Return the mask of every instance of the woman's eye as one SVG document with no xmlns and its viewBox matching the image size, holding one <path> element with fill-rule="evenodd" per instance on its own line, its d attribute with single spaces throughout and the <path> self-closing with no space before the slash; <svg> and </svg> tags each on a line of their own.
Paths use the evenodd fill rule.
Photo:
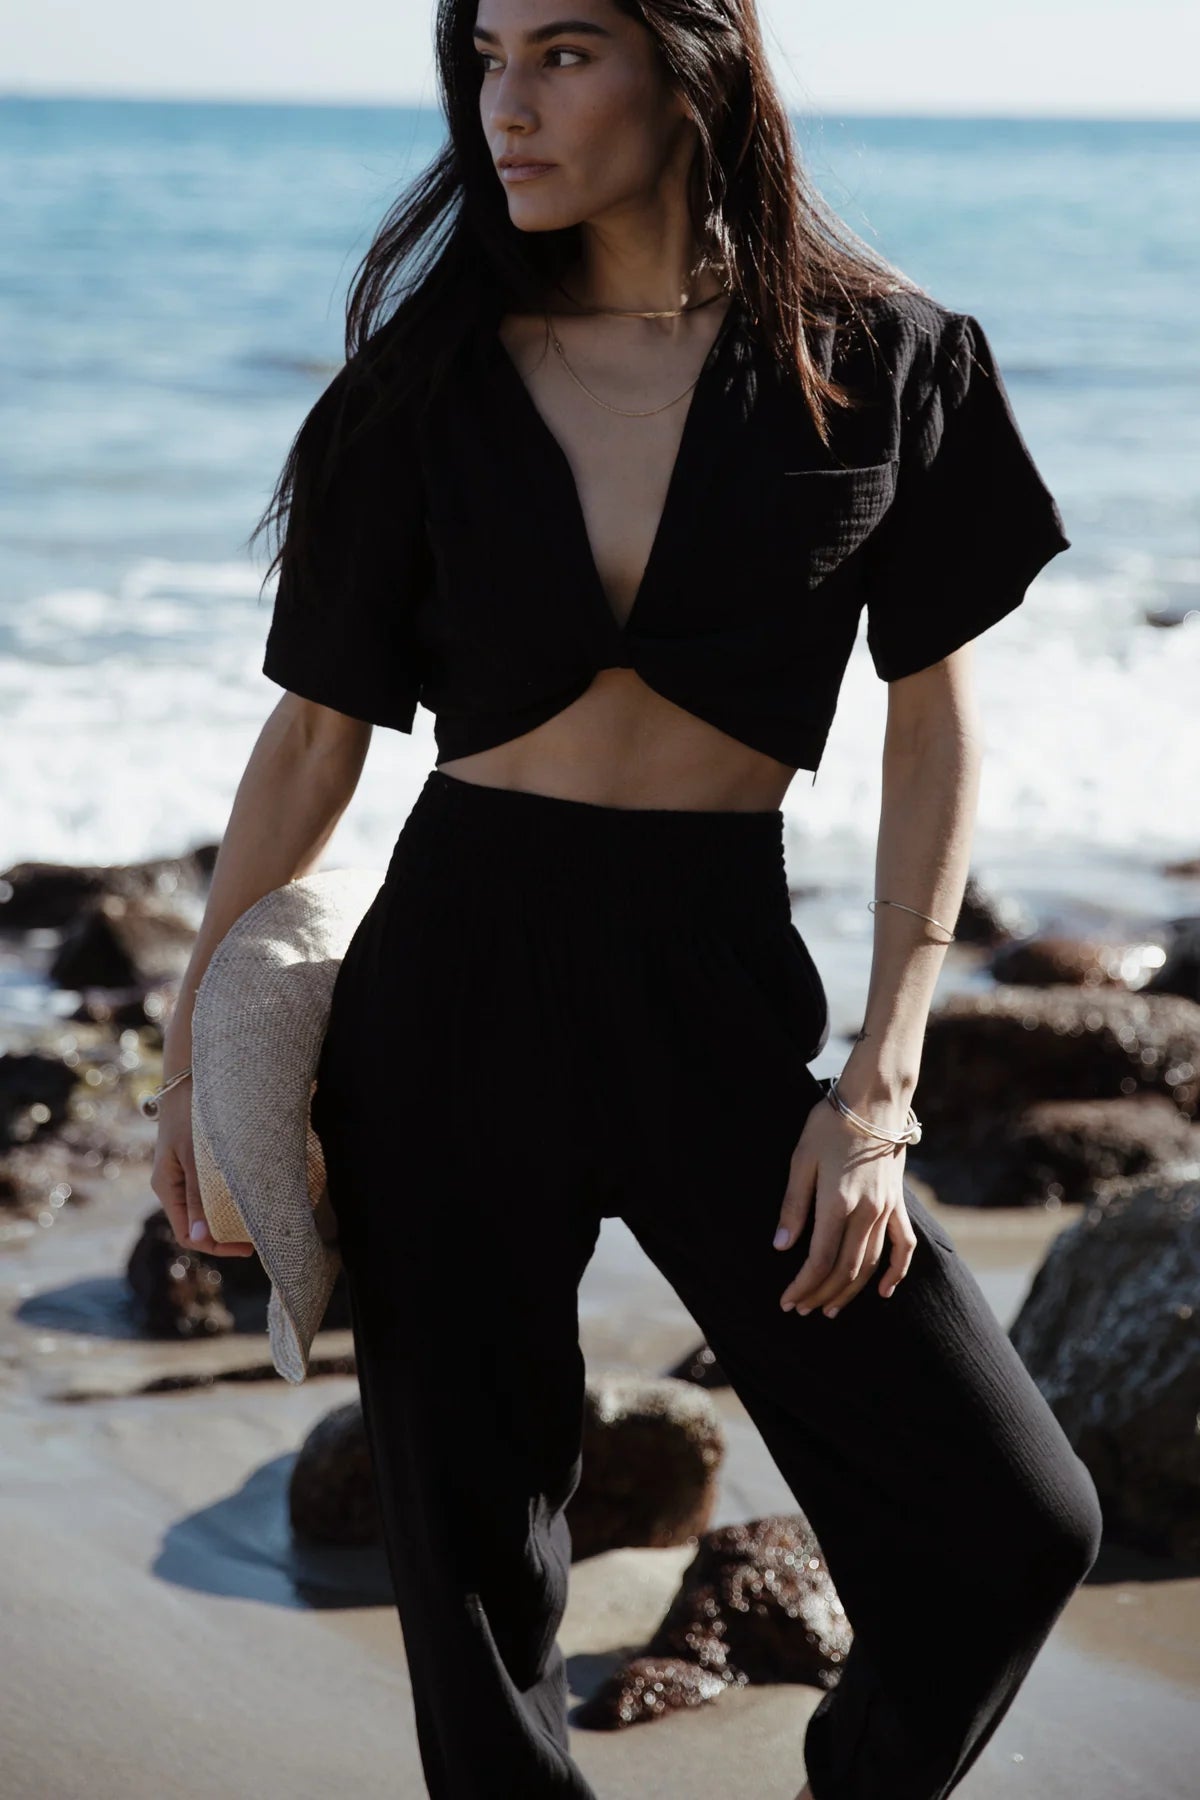
<svg viewBox="0 0 1200 1800">
<path fill-rule="evenodd" d="M 565 56 L 574 58 L 580 62 L 585 62 L 589 59 L 585 53 L 565 47 L 554 47 L 547 52 L 547 57 L 558 57 Z M 486 65 L 494 59 L 492 53 L 486 52 L 477 52 L 478 59 L 481 66 L 481 72 L 485 74 L 492 72 Z"/>
</svg>

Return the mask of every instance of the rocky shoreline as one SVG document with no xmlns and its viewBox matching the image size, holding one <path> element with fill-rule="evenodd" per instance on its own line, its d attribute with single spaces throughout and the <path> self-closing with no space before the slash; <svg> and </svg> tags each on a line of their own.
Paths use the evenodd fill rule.
<svg viewBox="0 0 1200 1800">
<path fill-rule="evenodd" d="M 931 1014 L 920 1076 L 924 1142 L 909 1149 L 907 1170 L 941 1207 L 1078 1214 L 1053 1236 L 1011 1328 L 1012 1339 L 1096 1480 L 1113 1543 L 1188 1565 L 1200 1561 L 1200 1455 L 1194 1430 L 1200 1383 L 1200 918 L 1167 920 L 1143 941 L 1099 943 L 1045 936 L 971 885 L 956 929 L 960 941 L 976 947 L 992 985 L 943 1000 Z M 7 1029 L 0 1053 L 0 1260 L 10 1264 L 93 1216 L 93 1249 L 125 1232 L 124 1266 L 90 1270 L 107 1295 L 91 1301 L 95 1343 L 46 1362 L 33 1382 L 27 1337 L 47 1315 L 18 1305 L 4 1327 L 4 1386 L 9 1403 L 156 1394 L 232 1381 L 277 1382 L 265 1342 L 266 1279 L 257 1258 L 223 1259 L 179 1247 L 147 1185 L 155 1132 L 137 1104 L 161 1079 L 162 1028 L 201 913 L 216 846 L 206 845 L 179 857 L 113 868 L 21 864 L 0 874 L 0 926 L 8 957 L 45 982 L 47 1014 Z M 663 1370 L 589 1370 L 584 1476 L 568 1510 L 576 1563 L 624 1550 L 689 1550 L 658 1623 L 597 1678 L 573 1724 L 603 1731 L 702 1707 L 745 1684 L 797 1683 L 818 1693 L 836 1683 L 850 1630 L 804 1514 L 779 1511 L 713 1524 L 727 1446 L 718 1399 L 725 1380 L 706 1345 L 695 1343 Z M 287 1525 L 297 1543 L 317 1552 L 379 1544 L 360 1407 L 353 1393 L 317 1418 L 298 1442 L 286 1492 Z M 312 1376 L 354 1377 L 345 1295 L 340 1279 L 311 1361 Z M 75 1323 L 88 1340 L 88 1304 L 76 1302 Z"/>
</svg>

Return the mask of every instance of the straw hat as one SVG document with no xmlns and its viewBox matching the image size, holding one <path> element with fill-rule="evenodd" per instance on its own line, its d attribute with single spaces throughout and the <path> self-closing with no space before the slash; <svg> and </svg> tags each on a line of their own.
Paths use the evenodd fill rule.
<svg viewBox="0 0 1200 1800">
<path fill-rule="evenodd" d="M 335 981 L 350 939 L 382 884 L 381 870 L 340 868 L 293 880 L 269 892 L 240 915 L 215 949 L 195 995 L 191 1035 L 193 1148 L 203 1211 L 215 1242 L 252 1242 L 269 1277 L 268 1329 L 272 1358 L 279 1373 L 292 1384 L 306 1380 L 311 1341 L 321 1323 L 341 1264 L 321 1145 L 310 1120 L 310 1104 Z"/>
</svg>

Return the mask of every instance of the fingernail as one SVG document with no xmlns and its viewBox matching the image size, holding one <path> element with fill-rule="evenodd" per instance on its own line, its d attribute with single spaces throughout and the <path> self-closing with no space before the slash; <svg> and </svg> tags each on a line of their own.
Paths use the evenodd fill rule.
<svg viewBox="0 0 1200 1800">
<path fill-rule="evenodd" d="M 788 1301 L 781 1304 L 781 1309 L 785 1312 L 793 1310 L 794 1302 Z"/>
<path fill-rule="evenodd" d="M 825 1316 L 828 1318 L 832 1318 L 838 1315 L 840 1308 L 836 1306 L 833 1306 L 825 1309 Z"/>
<path fill-rule="evenodd" d="M 773 1244 L 775 1248 L 780 1248 L 785 1247 L 789 1240 L 790 1236 L 790 1229 L 783 1225 L 780 1225 L 775 1234 Z"/>
<path fill-rule="evenodd" d="M 804 1306 L 802 1307 L 797 1307 L 796 1310 L 798 1316 L 806 1316 L 812 1310 L 812 1306 Z"/>
<path fill-rule="evenodd" d="M 190 1236 L 193 1241 L 201 1239 L 206 1235 L 206 1225 L 204 1221 L 200 1220 L 195 1220 L 190 1227 Z"/>
</svg>

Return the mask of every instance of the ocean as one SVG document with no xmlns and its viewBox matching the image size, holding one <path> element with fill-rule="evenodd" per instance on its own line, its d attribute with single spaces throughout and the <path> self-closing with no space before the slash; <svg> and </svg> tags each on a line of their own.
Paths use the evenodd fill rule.
<svg viewBox="0 0 1200 1800">
<path fill-rule="evenodd" d="M 442 139 L 435 110 L 8 97 L 0 102 L 0 354 L 4 370 L 0 470 L 0 867 L 24 858 L 106 861 L 174 853 L 220 835 L 255 735 L 280 692 L 259 672 L 271 596 L 244 545 L 304 412 L 341 361 L 344 296 L 378 220 Z M 987 743 L 975 843 L 979 863 L 1104 897 L 1165 858 L 1200 853 L 1200 329 L 1200 123 L 801 116 L 798 144 L 816 187 L 852 229 L 951 307 L 975 314 L 989 333 L 1026 439 L 1062 511 L 1073 546 L 1039 576 L 1024 606 L 981 639 L 974 658 Z M 796 882 L 870 866 L 887 689 L 872 672 L 861 627 L 817 784 L 801 771 L 784 801 Z M 382 730 L 326 861 L 382 863 L 434 756 L 431 717 L 422 710 L 412 739 Z M 1176 628 L 1155 627 L 1148 613 L 1196 606 Z"/>
</svg>

